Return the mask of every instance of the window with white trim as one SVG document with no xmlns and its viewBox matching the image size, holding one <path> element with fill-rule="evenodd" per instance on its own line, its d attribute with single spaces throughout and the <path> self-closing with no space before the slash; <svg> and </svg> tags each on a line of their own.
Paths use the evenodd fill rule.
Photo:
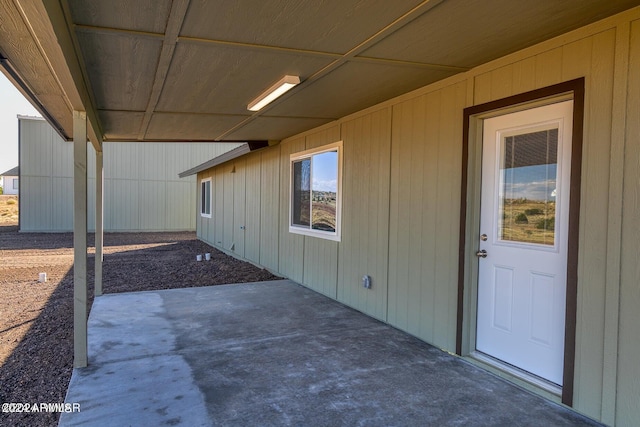
<svg viewBox="0 0 640 427">
<path fill-rule="evenodd" d="M 211 218 L 211 178 L 201 180 L 201 194 L 200 196 L 201 206 L 200 214 L 204 217 Z"/>
<path fill-rule="evenodd" d="M 19 188 L 19 178 L 14 178 L 13 181 L 13 188 L 14 190 L 18 190 Z"/>
<path fill-rule="evenodd" d="M 308 235 L 336 241 L 340 241 L 342 153 L 342 140 L 328 145 L 290 155 L 290 194 L 289 231 L 293 233 Z"/>
</svg>

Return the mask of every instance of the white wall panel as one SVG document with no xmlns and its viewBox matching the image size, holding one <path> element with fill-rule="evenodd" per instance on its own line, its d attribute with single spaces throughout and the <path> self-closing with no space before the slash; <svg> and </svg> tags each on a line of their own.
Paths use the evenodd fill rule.
<svg viewBox="0 0 640 427">
<path fill-rule="evenodd" d="M 119 231 L 142 230 L 140 222 L 140 197 L 138 180 L 112 179 L 105 182 L 104 189 L 105 230 Z"/>
<path fill-rule="evenodd" d="M 21 175 L 26 176 L 50 176 L 52 172 L 52 167 L 51 163 L 52 155 L 52 143 L 51 134 L 52 130 L 48 124 L 43 120 L 39 119 L 20 119 L 20 136 L 21 140 L 20 149 L 20 157 Z"/>
<path fill-rule="evenodd" d="M 140 178 L 146 181 L 163 181 L 167 179 L 177 179 L 177 177 L 173 177 L 168 175 L 167 165 L 168 161 L 166 153 L 162 143 L 148 143 L 148 145 L 136 144 L 137 151 L 140 156 L 139 160 L 138 171 Z"/>
<path fill-rule="evenodd" d="M 187 180 L 185 182 L 171 181 L 166 181 L 165 210 L 165 219 L 166 221 L 164 229 L 169 231 L 178 230 L 185 230 L 185 225 L 195 223 L 196 213 L 195 195 L 193 191 L 194 183 Z M 192 226 L 186 229 L 193 229 Z M 185 210 L 184 207 L 190 207 Z"/>
<path fill-rule="evenodd" d="M 96 175 L 96 154 L 95 150 L 90 142 L 88 142 L 87 157 L 87 173 L 88 179 L 94 179 Z M 95 182 L 93 186 L 87 188 L 89 189 L 95 189 Z M 73 165 L 73 159 L 71 156 L 71 165 Z M 103 173 L 104 171 L 104 162 L 103 164 Z M 71 178 L 73 174 L 71 171 Z M 104 154 L 103 157 L 104 160 Z"/>
<path fill-rule="evenodd" d="M 73 178 L 73 143 L 60 140 L 57 140 L 57 135 L 52 133 L 50 142 L 52 149 L 51 166 L 51 176 L 63 178 Z M 94 177 L 95 175 L 95 154 L 93 157 L 93 161 Z"/>
<path fill-rule="evenodd" d="M 129 231 L 196 230 L 196 176 L 179 179 L 178 174 L 234 148 L 240 144 L 218 143 L 103 143 L 104 163 L 105 231 Z M 48 178 L 39 180 L 27 179 L 21 186 L 21 222 L 20 227 L 22 231 L 72 231 L 72 208 L 73 192 L 68 190 L 73 177 L 73 162 L 72 143 L 63 141 L 44 119 L 21 118 L 20 149 L 21 174 L 26 178 L 35 177 Z M 89 142 L 88 157 L 88 227 L 91 232 L 95 226 L 95 151 Z M 129 194 L 118 194 L 126 190 Z"/>
<path fill-rule="evenodd" d="M 104 154 L 103 161 L 104 174 L 105 180 L 115 179 L 140 180 L 140 173 L 139 166 L 141 161 L 139 153 L 139 145 L 134 143 L 111 143 L 104 145 L 103 150 Z M 152 159 L 145 158 L 145 162 Z M 153 153 L 148 153 L 151 157 Z"/>
<path fill-rule="evenodd" d="M 46 177 L 41 177 L 25 175 L 21 178 L 20 211 L 20 226 L 22 231 L 56 231 L 52 229 L 51 208 L 53 201 L 51 180 Z M 33 189 L 27 191 L 24 189 Z"/>
<path fill-rule="evenodd" d="M 165 218 L 166 220 L 166 200 L 167 196 L 166 187 L 166 183 L 162 181 L 153 181 L 141 180 L 139 183 L 139 193 L 140 201 L 139 205 L 140 223 L 140 229 L 147 231 L 160 231 L 166 229 Z"/>
<path fill-rule="evenodd" d="M 73 214 L 66 203 L 68 193 L 73 194 L 73 178 L 69 177 L 56 177 L 51 179 L 52 192 L 51 197 L 52 202 L 50 207 L 51 223 L 50 231 L 59 231 L 68 230 L 73 228 Z"/>
</svg>

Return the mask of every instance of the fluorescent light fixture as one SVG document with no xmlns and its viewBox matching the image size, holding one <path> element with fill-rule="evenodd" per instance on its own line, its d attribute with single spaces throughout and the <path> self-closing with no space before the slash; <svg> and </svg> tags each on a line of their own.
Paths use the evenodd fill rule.
<svg viewBox="0 0 640 427">
<path fill-rule="evenodd" d="M 300 78 L 297 76 L 293 76 L 285 75 L 285 76 L 260 95 L 247 106 L 247 109 L 251 111 L 258 111 L 300 83 Z"/>
</svg>

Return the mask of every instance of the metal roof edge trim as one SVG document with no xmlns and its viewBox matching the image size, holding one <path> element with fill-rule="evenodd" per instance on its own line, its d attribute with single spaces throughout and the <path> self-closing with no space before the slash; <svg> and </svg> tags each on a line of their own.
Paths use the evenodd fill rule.
<svg viewBox="0 0 640 427">
<path fill-rule="evenodd" d="M 244 155 L 255 150 L 267 147 L 270 145 L 270 141 L 248 141 L 241 145 L 206 162 L 178 174 L 179 178 L 187 177 L 216 166 Z"/>
</svg>

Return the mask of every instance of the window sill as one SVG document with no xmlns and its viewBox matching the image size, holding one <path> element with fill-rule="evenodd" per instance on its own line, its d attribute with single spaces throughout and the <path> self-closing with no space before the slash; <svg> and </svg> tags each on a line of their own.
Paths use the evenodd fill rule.
<svg viewBox="0 0 640 427">
<path fill-rule="evenodd" d="M 289 226 L 289 232 L 293 234 L 306 235 L 304 236 L 314 237 L 327 240 L 339 242 L 342 241 L 338 231 L 334 233 L 303 228 L 293 226 Z"/>
</svg>

